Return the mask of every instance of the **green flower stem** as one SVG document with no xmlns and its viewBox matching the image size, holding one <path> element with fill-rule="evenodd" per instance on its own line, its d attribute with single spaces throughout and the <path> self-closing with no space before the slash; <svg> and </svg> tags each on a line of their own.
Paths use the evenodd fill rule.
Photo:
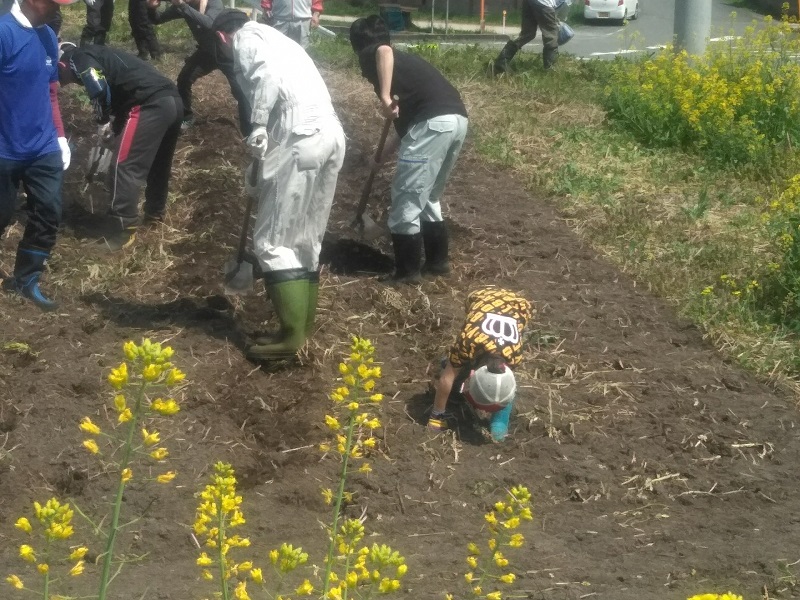
<svg viewBox="0 0 800 600">
<path fill-rule="evenodd" d="M 355 415 L 351 413 L 349 417 L 347 431 L 347 438 L 343 460 L 339 478 L 339 484 L 337 492 L 332 524 L 324 584 L 323 600 L 327 600 L 330 587 L 330 576 L 333 566 L 333 560 L 336 543 L 336 537 L 341 508 L 343 500 L 351 448 L 355 426 Z"/>
<path fill-rule="evenodd" d="M 101 575 L 98 600 L 105 600 L 109 583 L 110 572 L 113 559 L 113 551 L 119 526 L 119 521 L 125 485 L 121 475 L 113 508 L 112 519 L 109 530 Z M 126 441 L 123 447 L 123 455 L 119 465 L 121 474 L 130 462 L 134 436 L 142 404 L 147 386 L 147 382 L 142 382 L 139 387 L 134 408 L 129 425 Z"/>
<path fill-rule="evenodd" d="M 221 591 L 223 600 L 229 600 L 229 589 L 227 579 L 226 566 L 225 562 L 226 560 L 223 554 L 223 544 L 225 540 L 225 521 L 224 512 L 222 509 L 222 499 L 220 498 L 217 503 L 218 524 L 217 543 L 218 554 L 219 558 L 218 562 L 220 577 Z"/>
<path fill-rule="evenodd" d="M 43 600 L 49 600 L 50 598 L 49 594 L 50 576 L 49 568 L 48 567 L 48 571 L 44 575 L 44 581 Z M 50 562 L 49 560 L 50 542 L 48 537 L 45 549 L 44 556 L 45 564 L 49 566 Z"/>
</svg>

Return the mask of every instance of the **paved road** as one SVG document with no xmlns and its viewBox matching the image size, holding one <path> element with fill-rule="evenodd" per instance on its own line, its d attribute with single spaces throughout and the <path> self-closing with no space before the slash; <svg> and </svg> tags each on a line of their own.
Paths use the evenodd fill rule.
<svg viewBox="0 0 800 600">
<path fill-rule="evenodd" d="M 614 23 L 600 23 L 577 27 L 575 37 L 564 50 L 583 57 L 598 56 L 611 56 L 628 51 L 633 48 L 640 50 L 672 43 L 673 34 L 675 0 L 643 0 L 640 18 L 624 26 Z M 745 8 L 733 6 L 726 0 L 712 0 L 712 40 L 732 34 L 739 35 L 755 19 L 760 21 L 764 17 Z M 736 18 L 732 21 L 732 13 L 736 13 Z"/>
<path fill-rule="evenodd" d="M 583 57 L 611 58 L 615 55 L 655 48 L 670 43 L 673 38 L 675 0 L 641 0 L 642 5 L 640 18 L 623 26 L 618 22 L 599 22 L 576 27 L 576 36 L 563 48 L 564 52 Z M 729 0 L 712 0 L 712 40 L 732 34 L 740 34 L 754 19 L 760 21 L 764 17 L 745 8 L 733 6 Z M 343 25 L 354 19 L 347 17 L 323 17 L 323 24 Z M 531 52 L 542 52 L 539 36 L 523 50 Z M 465 32 L 476 32 L 475 25 L 451 24 L 451 28 Z M 424 29 L 430 26 L 430 22 L 415 14 L 413 23 Z M 518 33 L 518 27 L 507 27 L 505 33 L 513 37 Z M 503 33 L 500 26 L 487 26 L 486 32 Z M 439 42 L 446 45 L 445 36 L 440 36 Z M 502 43 L 490 42 L 488 45 L 502 46 Z M 444 29 L 444 23 L 438 23 L 434 25 Z M 732 19 L 733 12 L 737 18 Z"/>
</svg>

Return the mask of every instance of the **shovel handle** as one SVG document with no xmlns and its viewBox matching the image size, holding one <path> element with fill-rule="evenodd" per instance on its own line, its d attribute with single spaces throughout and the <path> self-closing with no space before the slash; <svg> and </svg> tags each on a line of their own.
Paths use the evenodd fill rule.
<svg viewBox="0 0 800 600">
<path fill-rule="evenodd" d="M 355 218 L 356 222 L 362 222 L 362 218 L 366 208 L 370 195 L 372 187 L 377 171 L 377 165 L 371 169 L 361 195 L 357 209 Z M 386 118 L 383 126 L 376 150 L 375 157 L 375 163 L 379 161 L 382 155 L 392 122 L 390 118 Z M 396 95 L 393 98 L 393 104 L 396 104 L 399 99 Z"/>
<path fill-rule="evenodd" d="M 248 194 L 244 217 L 244 220 L 240 236 L 237 257 L 237 261 L 240 265 L 244 260 L 249 229 L 254 200 L 253 195 Z M 261 164 L 261 160 L 255 160 L 252 164 L 252 168 L 249 182 L 252 187 L 256 187 Z"/>
</svg>

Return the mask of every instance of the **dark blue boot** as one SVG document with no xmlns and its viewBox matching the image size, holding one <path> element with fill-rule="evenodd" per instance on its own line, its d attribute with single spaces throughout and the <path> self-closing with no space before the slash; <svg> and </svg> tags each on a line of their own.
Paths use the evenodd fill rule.
<svg viewBox="0 0 800 600">
<path fill-rule="evenodd" d="M 49 252 L 32 248 L 19 248 L 17 252 L 14 275 L 5 279 L 2 286 L 4 291 L 17 294 L 30 300 L 43 311 L 54 311 L 58 306 L 56 302 L 44 296 L 39 287 L 39 280 L 42 274 L 45 262 L 49 256 Z"/>
</svg>

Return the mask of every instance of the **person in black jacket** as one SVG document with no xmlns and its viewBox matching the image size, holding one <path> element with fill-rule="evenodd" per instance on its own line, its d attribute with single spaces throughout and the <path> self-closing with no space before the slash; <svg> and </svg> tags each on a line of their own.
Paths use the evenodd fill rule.
<svg viewBox="0 0 800 600">
<path fill-rule="evenodd" d="M 151 22 L 158 24 L 181 18 L 185 20 L 197 44 L 196 51 L 186 58 L 185 63 L 177 79 L 177 86 L 184 105 L 184 116 L 182 128 L 187 130 L 194 122 L 194 114 L 192 108 L 192 86 L 194 82 L 218 69 L 224 74 L 228 81 L 232 93 L 238 104 L 239 121 L 242 134 L 246 137 L 251 132 L 250 117 L 250 109 L 246 98 L 234 74 L 232 61 L 226 59 L 215 51 L 216 38 L 212 28 L 213 21 L 222 11 L 224 7 L 221 0 L 171 0 L 171 5 L 162 11 L 157 10 L 161 0 L 148 0 L 149 14 Z"/>
<path fill-rule="evenodd" d="M 398 165 L 391 189 L 392 200 L 388 222 L 392 237 L 395 259 L 394 281 L 401 283 L 418 283 L 421 274 L 442 275 L 449 273 L 448 236 L 440 202 L 448 178 L 460 153 L 468 128 L 467 112 L 459 93 L 433 66 L 418 56 L 397 50 L 390 45 L 388 28 L 381 18 L 376 15 L 354 21 L 350 30 L 351 45 L 358 56 L 363 76 L 372 84 L 380 100 L 382 113 L 388 119 L 393 119 L 397 137 L 389 147 L 399 145 Z M 423 244 L 426 262 L 421 266 Z"/>
<path fill-rule="evenodd" d="M 148 8 L 148 4 L 147 0 L 129 0 L 128 5 L 128 13 L 132 36 L 137 47 L 139 58 L 146 61 L 150 58 L 153 60 L 160 60 L 162 53 L 154 25 L 150 18 Z"/>
<path fill-rule="evenodd" d="M 112 130 L 115 137 L 115 155 L 111 170 L 111 194 L 109 211 L 110 221 L 101 243 L 112 251 L 129 245 L 133 241 L 136 227 L 140 222 L 138 205 L 141 185 L 146 182 L 144 209 L 145 221 L 156 222 L 163 220 L 166 205 L 173 158 L 183 116 L 183 106 L 175 84 L 147 63 L 124 51 L 103 46 L 87 46 L 79 49 L 69 42 L 61 44 L 61 56 L 59 60 L 59 76 L 61 84 L 78 83 L 84 86 L 94 108 L 96 121 L 100 124 L 107 124 L 113 119 Z"/>
</svg>

